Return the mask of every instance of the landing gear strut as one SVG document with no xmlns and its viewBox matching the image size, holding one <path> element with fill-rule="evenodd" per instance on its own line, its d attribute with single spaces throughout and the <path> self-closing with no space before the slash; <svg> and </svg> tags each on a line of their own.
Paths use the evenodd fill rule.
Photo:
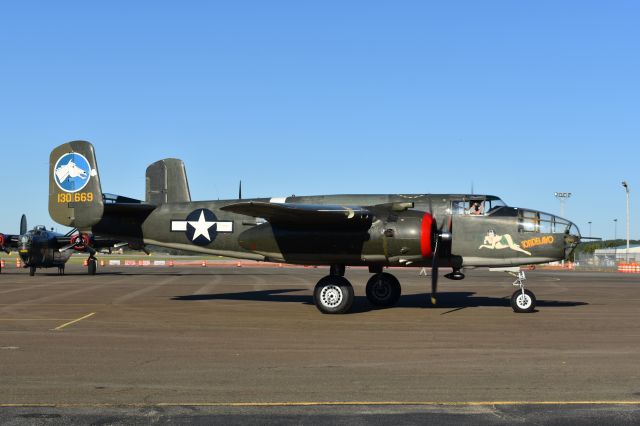
<svg viewBox="0 0 640 426">
<path fill-rule="evenodd" d="M 36 267 L 34 266 L 30 266 L 29 269 L 29 274 L 30 276 L 34 276 L 36 271 Z"/>
<path fill-rule="evenodd" d="M 330 267 L 330 275 L 341 276 L 342 278 L 345 274 L 345 272 L 346 268 L 344 264 L 332 264 Z"/>
<path fill-rule="evenodd" d="M 64 265 L 60 265 L 62 266 L 58 266 L 58 274 L 60 275 L 64 275 L 65 273 L 65 269 Z"/>
<path fill-rule="evenodd" d="M 519 287 L 512 295 L 510 300 L 513 311 L 517 313 L 529 313 L 534 311 L 536 306 L 536 299 L 534 293 L 529 290 L 525 289 L 526 276 L 524 271 L 519 271 L 517 274 L 513 273 L 516 278 L 512 285 Z"/>
</svg>

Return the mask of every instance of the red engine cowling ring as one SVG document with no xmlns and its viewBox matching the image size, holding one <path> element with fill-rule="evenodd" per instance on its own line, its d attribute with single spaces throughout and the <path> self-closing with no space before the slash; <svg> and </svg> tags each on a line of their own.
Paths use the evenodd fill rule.
<svg viewBox="0 0 640 426">
<path fill-rule="evenodd" d="M 74 236 L 72 239 L 72 243 L 74 244 L 73 248 L 78 251 L 84 251 L 90 244 L 90 238 L 88 234 L 81 234 Z"/>
<path fill-rule="evenodd" d="M 433 229 L 434 221 L 433 217 L 429 212 L 425 212 L 422 219 L 421 228 L 420 243 L 421 253 L 423 257 L 427 258 L 432 256 L 433 252 L 433 247 L 432 243 L 433 235 Z"/>
<path fill-rule="evenodd" d="M 1 233 L 0 234 L 0 247 L 4 247 L 6 239 L 5 235 Z"/>
</svg>

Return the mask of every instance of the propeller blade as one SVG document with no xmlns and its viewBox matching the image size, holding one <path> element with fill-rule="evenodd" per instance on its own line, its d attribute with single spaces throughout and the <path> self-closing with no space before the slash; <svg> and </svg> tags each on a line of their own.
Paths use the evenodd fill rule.
<svg viewBox="0 0 640 426">
<path fill-rule="evenodd" d="M 74 244 L 71 244 L 64 246 L 58 249 L 59 252 L 63 252 L 72 248 L 76 245 Z"/>
<path fill-rule="evenodd" d="M 27 219 L 25 214 L 23 214 L 21 218 L 20 227 L 20 235 L 23 235 L 27 233 Z"/>
<path fill-rule="evenodd" d="M 432 265 L 432 272 L 431 295 L 431 303 L 436 306 L 437 281 L 438 283 L 438 258 L 437 254 L 438 248 L 438 242 L 439 238 L 440 237 L 436 236 L 433 254 Z"/>
</svg>

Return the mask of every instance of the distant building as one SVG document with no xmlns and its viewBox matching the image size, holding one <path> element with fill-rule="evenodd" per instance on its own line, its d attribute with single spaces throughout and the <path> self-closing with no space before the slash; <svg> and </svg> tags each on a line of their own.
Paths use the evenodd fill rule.
<svg viewBox="0 0 640 426">
<path fill-rule="evenodd" d="M 618 263 L 627 261 L 627 252 L 626 245 L 616 247 L 612 248 L 596 249 L 594 253 L 594 261 L 602 265 L 616 264 Z M 640 245 L 631 245 L 628 252 L 628 262 L 636 262 L 640 260 Z"/>
</svg>

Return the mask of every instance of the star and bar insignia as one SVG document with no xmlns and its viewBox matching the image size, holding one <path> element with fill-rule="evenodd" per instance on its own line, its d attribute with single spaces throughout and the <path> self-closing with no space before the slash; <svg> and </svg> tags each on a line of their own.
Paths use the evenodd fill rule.
<svg viewBox="0 0 640 426">
<path fill-rule="evenodd" d="M 210 243 L 214 240 L 218 233 L 233 233 L 233 221 L 218 221 L 214 213 L 207 209 L 198 209 L 193 211 L 187 216 L 186 220 L 171 220 L 171 232 L 185 232 L 188 239 L 193 243 L 197 245 L 206 245 Z"/>
</svg>

